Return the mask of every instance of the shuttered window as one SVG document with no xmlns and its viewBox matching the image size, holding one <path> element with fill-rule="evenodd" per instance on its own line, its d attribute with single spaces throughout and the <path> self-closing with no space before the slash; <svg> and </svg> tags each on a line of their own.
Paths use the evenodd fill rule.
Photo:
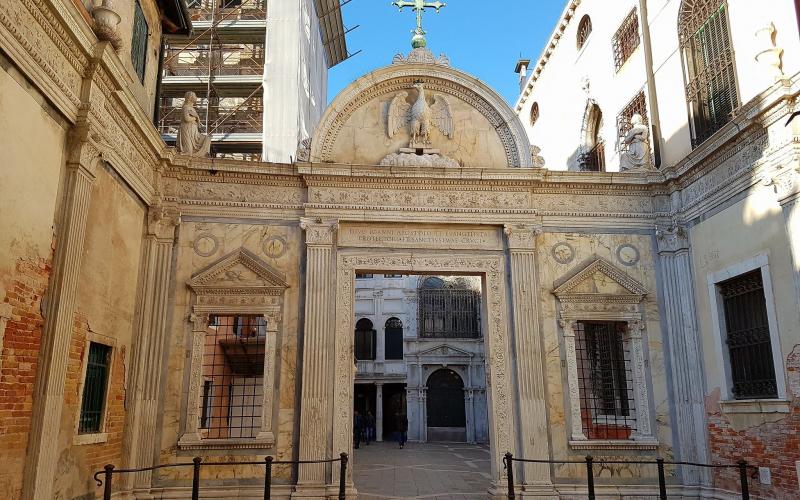
<svg viewBox="0 0 800 500">
<path fill-rule="evenodd" d="M 144 82 L 149 29 L 142 9 L 140 4 L 137 0 L 135 3 L 133 33 L 131 45 L 131 59 L 133 67 L 141 82 Z"/>
<path fill-rule="evenodd" d="M 760 269 L 718 284 L 723 301 L 726 330 L 726 343 L 728 348 L 733 397 L 737 399 L 766 398 L 774 398 L 778 397 L 776 380 L 762 276 Z"/>
<path fill-rule="evenodd" d="M 680 41 L 686 73 L 686 95 L 692 127 L 692 138 L 693 146 L 699 145 L 730 121 L 732 111 L 739 106 L 733 50 L 729 29 L 727 5 L 724 0 L 684 0 L 681 8 L 679 22 Z"/>
<path fill-rule="evenodd" d="M 78 430 L 79 433 L 96 433 L 101 431 L 109 371 L 111 347 L 91 341 L 89 349 Z"/>
</svg>

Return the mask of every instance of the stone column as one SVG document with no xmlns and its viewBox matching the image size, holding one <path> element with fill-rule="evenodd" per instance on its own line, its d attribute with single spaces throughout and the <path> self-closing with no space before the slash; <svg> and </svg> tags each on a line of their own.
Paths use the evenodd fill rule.
<svg viewBox="0 0 800 500">
<path fill-rule="evenodd" d="M 466 438 L 468 443 L 476 443 L 476 424 L 475 417 L 474 394 L 474 390 L 470 387 L 463 392 L 465 392 L 465 396 L 466 426 L 467 434 Z"/>
<path fill-rule="evenodd" d="M 574 441 L 585 441 L 587 438 L 583 431 L 581 415 L 579 381 L 577 367 L 575 337 L 576 323 L 573 321 L 560 320 L 559 323 L 563 331 L 567 369 L 568 386 L 570 409 L 570 439 Z"/>
<path fill-rule="evenodd" d="M 656 441 L 651 429 L 649 399 L 647 387 L 647 381 L 644 352 L 642 341 L 645 324 L 641 320 L 628 321 L 627 339 L 631 355 L 632 372 L 634 389 L 634 401 L 636 409 L 636 432 L 632 434 L 631 439 L 638 441 L 647 441 L 652 442 Z"/>
<path fill-rule="evenodd" d="M 427 436 L 427 388 L 424 387 L 419 389 L 419 413 L 420 417 L 419 422 L 420 438 L 420 442 L 426 443 L 428 441 Z"/>
<path fill-rule="evenodd" d="M 162 370 L 165 359 L 165 351 L 167 324 L 167 313 L 170 302 L 169 292 L 176 227 L 180 222 L 180 216 L 176 209 L 166 209 L 160 206 L 153 206 L 148 213 L 148 224 L 143 247 L 143 271 L 140 292 L 141 299 L 137 305 L 136 334 L 134 338 L 131 379 L 131 391 L 128 402 L 128 432 L 125 439 L 129 468 L 149 467 L 154 464 L 157 456 L 155 437 L 159 435 L 156 428 L 162 389 Z M 151 472 L 142 472 L 135 475 L 134 482 L 136 487 L 145 488 L 150 486 Z"/>
<path fill-rule="evenodd" d="M 376 411 L 375 415 L 376 427 L 376 441 L 381 442 L 383 441 L 383 417 L 384 419 L 383 410 L 383 383 L 376 383 Z"/>
<path fill-rule="evenodd" d="M 179 443 L 200 443 L 202 438 L 199 432 L 199 427 L 201 396 L 201 378 L 195 375 L 202 372 L 205 338 L 207 334 L 209 325 L 209 316 L 205 314 L 191 314 L 188 319 L 192 325 L 191 351 L 189 391 L 187 401 L 187 414 L 185 431 Z"/>
<path fill-rule="evenodd" d="M 374 326 L 376 333 L 376 365 L 380 364 L 380 373 L 384 373 L 385 351 L 385 319 L 383 313 L 383 290 L 375 290 L 373 293 L 374 300 L 375 322 Z"/>
<path fill-rule="evenodd" d="M 75 299 L 82 262 L 86 224 L 90 205 L 92 188 L 100 161 L 97 149 L 87 142 L 76 145 L 66 166 L 65 194 L 57 222 L 57 240 L 52 273 L 46 295 L 43 327 L 33 399 L 33 406 L 22 493 L 23 499 L 51 500 L 59 448 L 58 443 L 64 399 L 64 386 L 74 323 Z"/>
<path fill-rule="evenodd" d="M 664 300 L 665 317 L 662 322 L 670 357 L 670 374 L 674 393 L 675 417 L 673 436 L 677 443 L 678 458 L 684 461 L 707 463 L 709 458 L 705 422 L 703 361 L 700 350 L 700 340 L 695 315 L 695 304 L 689 240 L 686 229 L 679 226 L 657 230 L 656 235 L 662 282 L 662 296 Z M 695 467 L 685 467 L 683 471 L 686 484 L 698 484 L 705 475 Z"/>
<path fill-rule="evenodd" d="M 306 261 L 306 280 L 305 321 L 303 344 L 299 460 L 322 460 L 332 458 L 330 438 L 334 434 L 332 409 L 334 369 L 335 337 L 334 256 L 333 252 L 334 234 L 338 227 L 338 221 L 302 218 L 300 224 L 306 233 L 307 256 Z M 331 468 L 324 465 L 308 464 L 299 467 L 298 485 L 304 488 L 297 495 L 325 496 L 324 486 L 330 482 L 326 474 Z"/>
<path fill-rule="evenodd" d="M 773 178 L 772 182 L 775 187 L 778 200 L 782 208 L 786 226 L 786 230 L 794 272 L 794 280 L 797 305 L 800 310 L 800 166 L 784 168 L 780 174 Z M 800 129 L 799 124 L 796 129 Z"/>
<path fill-rule="evenodd" d="M 512 304 L 516 365 L 516 374 L 519 403 L 518 456 L 531 459 L 546 459 L 550 457 L 541 338 L 539 329 L 538 296 L 538 283 L 535 254 L 536 236 L 541 233 L 540 227 L 531 225 L 506 225 L 505 230 L 509 252 L 509 270 L 512 292 Z M 541 488 L 552 490 L 549 468 L 546 464 L 525 464 L 523 479 L 527 491 Z"/>
<path fill-rule="evenodd" d="M 276 311 L 271 311 L 264 315 L 266 322 L 265 357 L 262 397 L 261 428 L 257 438 L 264 440 L 272 445 L 275 441 L 274 433 L 272 425 L 273 421 L 273 398 L 275 383 L 279 380 L 279 376 L 275 374 L 275 362 L 276 352 L 282 319 L 280 312 Z"/>
</svg>

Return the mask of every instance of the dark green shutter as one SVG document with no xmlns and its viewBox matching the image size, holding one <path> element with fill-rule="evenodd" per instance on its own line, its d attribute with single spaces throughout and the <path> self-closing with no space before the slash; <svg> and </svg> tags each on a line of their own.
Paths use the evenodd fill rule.
<svg viewBox="0 0 800 500">
<path fill-rule="evenodd" d="M 79 433 L 93 433 L 100 432 L 101 428 L 108 376 L 111 348 L 108 346 L 92 342 L 90 343 L 86 373 L 79 424 Z"/>
</svg>

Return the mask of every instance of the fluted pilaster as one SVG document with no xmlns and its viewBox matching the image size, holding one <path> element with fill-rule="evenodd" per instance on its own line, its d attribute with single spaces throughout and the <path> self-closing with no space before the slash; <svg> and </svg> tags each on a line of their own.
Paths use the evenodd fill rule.
<svg viewBox="0 0 800 500">
<path fill-rule="evenodd" d="M 336 221 L 324 221 L 316 219 L 301 219 L 301 227 L 305 230 L 307 251 L 305 322 L 303 346 L 300 437 L 299 460 L 323 460 L 333 457 L 328 438 L 333 435 L 331 402 L 333 398 L 333 388 L 331 382 L 333 375 L 335 326 L 334 321 L 334 284 L 333 241 L 338 225 Z M 330 471 L 330 467 L 314 464 L 300 466 L 298 486 L 323 487 L 331 481 L 326 471 Z"/>
<path fill-rule="evenodd" d="M 72 337 L 76 293 L 81 268 L 86 226 L 90 203 L 92 186 L 100 160 L 96 149 L 90 143 L 84 143 L 76 147 L 72 161 L 68 162 L 65 195 L 58 223 L 57 241 L 52 273 L 45 303 L 44 322 L 33 401 L 33 408 L 27 458 L 23 481 L 23 499 L 51 500 L 59 448 L 58 442 L 64 399 L 64 388 L 70 344 Z"/>
<path fill-rule="evenodd" d="M 529 459 L 546 459 L 550 457 L 541 338 L 539 329 L 536 257 L 535 253 L 536 237 L 542 232 L 538 226 L 528 225 L 510 225 L 505 227 L 510 257 L 509 261 L 512 292 L 512 302 L 520 418 L 520 428 L 517 433 L 520 449 L 516 454 Z M 524 484 L 531 486 L 551 486 L 549 467 L 545 464 L 525 464 L 523 478 Z"/>
<path fill-rule="evenodd" d="M 657 232 L 658 251 L 661 268 L 665 309 L 664 323 L 670 355 L 670 365 L 676 417 L 673 428 L 677 430 L 675 434 L 680 459 L 686 461 L 708 463 L 708 449 L 705 423 L 704 390 L 699 334 L 695 316 L 695 304 L 688 234 L 685 228 L 678 226 L 661 229 Z M 686 467 L 683 471 L 685 481 L 690 484 L 702 482 L 705 475 L 696 468 Z"/>
</svg>

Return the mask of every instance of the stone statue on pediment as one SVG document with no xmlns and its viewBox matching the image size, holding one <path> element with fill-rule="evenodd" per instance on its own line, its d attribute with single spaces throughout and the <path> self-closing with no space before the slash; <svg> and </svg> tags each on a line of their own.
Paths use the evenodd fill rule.
<svg viewBox="0 0 800 500">
<path fill-rule="evenodd" d="M 623 171 L 649 168 L 650 164 L 649 159 L 649 129 L 643 122 L 642 116 L 638 114 L 634 114 L 631 119 L 631 123 L 632 127 L 621 141 L 623 148 L 620 155 L 620 170 Z"/>
<path fill-rule="evenodd" d="M 195 92 L 186 92 L 181 112 L 181 122 L 177 133 L 176 146 L 180 153 L 193 156 L 206 157 L 210 155 L 211 139 L 209 135 L 200 133 L 200 119 L 195 107 L 197 97 Z"/>
</svg>

